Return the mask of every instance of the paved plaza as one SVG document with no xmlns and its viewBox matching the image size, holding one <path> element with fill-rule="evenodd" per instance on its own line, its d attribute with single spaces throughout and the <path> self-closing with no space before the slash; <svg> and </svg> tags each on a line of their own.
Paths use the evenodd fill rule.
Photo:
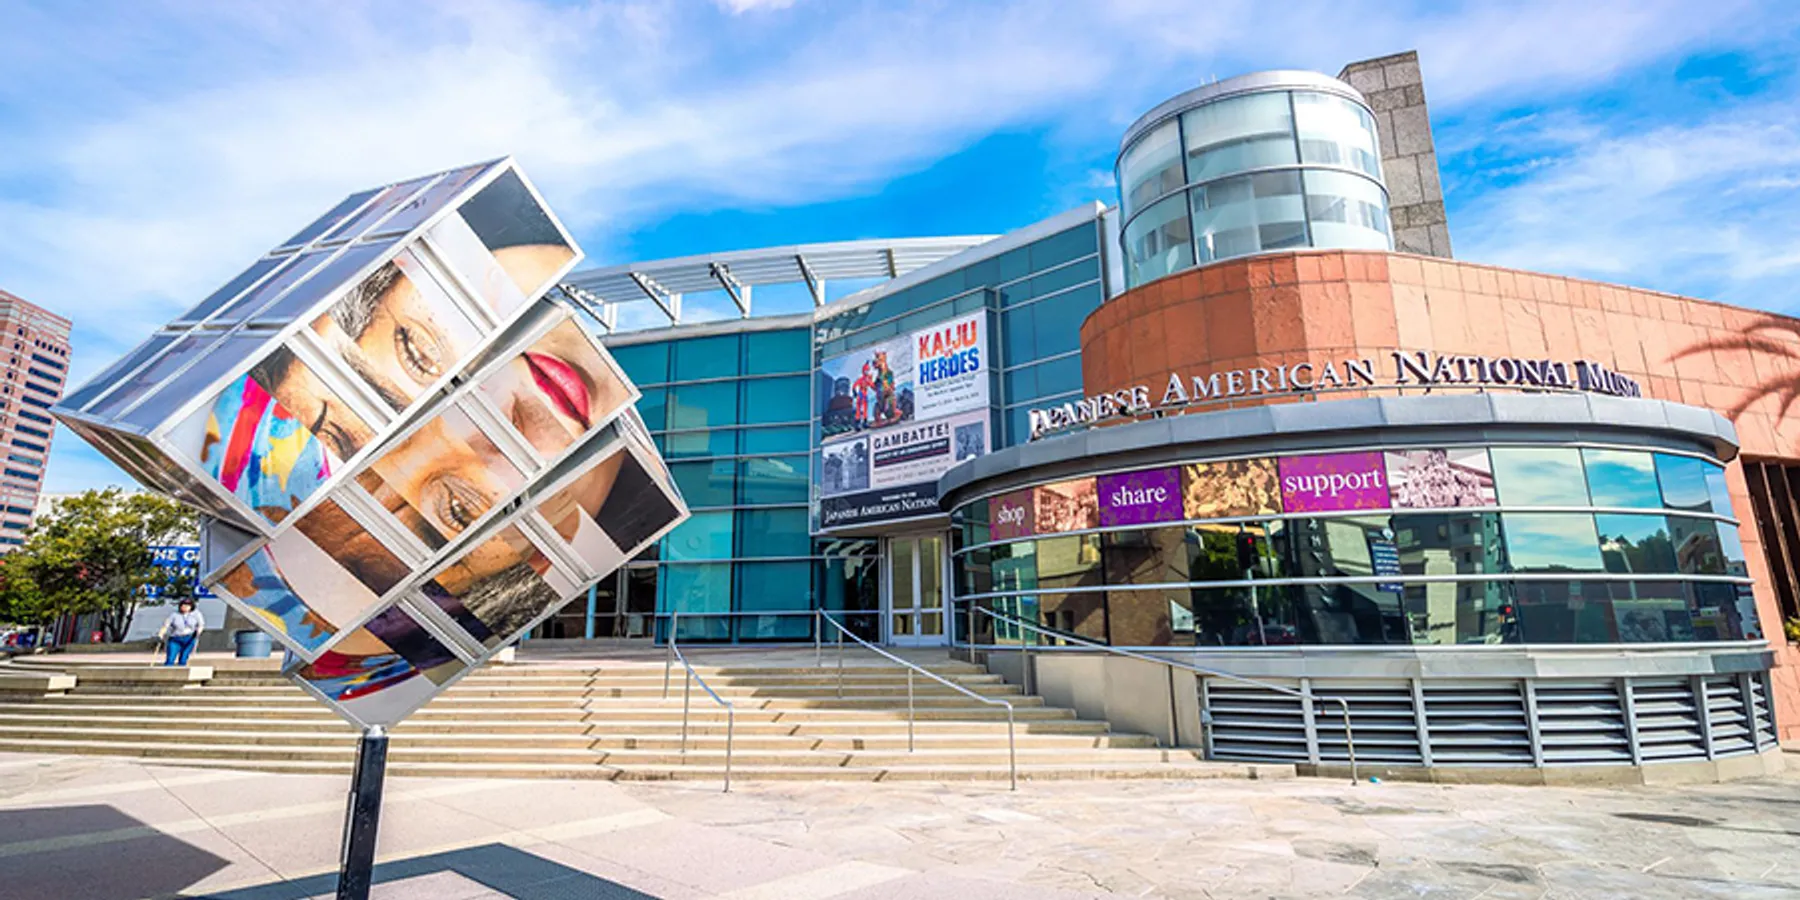
<svg viewBox="0 0 1800 900">
<path fill-rule="evenodd" d="M 729 796 L 703 784 L 392 779 L 382 826 L 376 897 L 442 900 L 589 898 L 1002 898 L 1163 897 L 1175 898 L 1424 897 L 1470 898 L 1800 897 L 1800 774 L 1724 785 L 1601 789 L 1431 785 L 1393 782 L 1352 786 L 1341 780 L 1029 783 L 1015 793 L 990 785 L 740 783 Z M 347 779 L 149 766 L 115 759 L 0 755 L 0 898 L 103 900 L 144 896 L 266 900 L 330 895 Z"/>
</svg>

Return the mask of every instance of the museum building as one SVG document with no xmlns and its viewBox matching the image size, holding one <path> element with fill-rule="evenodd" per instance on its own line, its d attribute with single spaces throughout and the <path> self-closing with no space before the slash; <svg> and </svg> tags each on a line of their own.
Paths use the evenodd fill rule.
<svg viewBox="0 0 1800 900">
<path fill-rule="evenodd" d="M 1399 767 L 1514 769 L 1547 779 L 1568 767 L 1691 763 L 1723 776 L 1778 768 L 1777 739 L 1800 723 L 1798 660 L 1781 625 L 1800 614 L 1798 493 L 1789 480 L 1800 453 L 1800 422 L 1785 413 L 1800 383 L 1800 320 L 1657 292 L 1454 260 L 1416 55 L 1355 62 L 1340 75 L 1268 71 L 1212 83 L 1169 99 L 1126 129 L 1117 159 L 1118 205 L 1091 204 L 997 237 L 914 238 L 745 250 L 576 271 L 563 290 L 612 326 L 622 303 L 652 303 L 668 324 L 610 333 L 605 342 L 644 394 L 640 406 L 694 517 L 539 631 L 536 638 L 660 638 L 676 613 L 682 640 L 812 641 L 819 608 L 882 643 L 968 647 L 1054 701 L 1232 759 L 1293 761 L 1323 767 L 1347 761 L 1350 722 L 1359 760 Z M 1127 672 L 1087 644 L 1150 652 L 1258 682 Z M 804 289 L 812 310 L 756 316 L 751 296 Z M 727 297 L 736 315 L 689 325 L 682 306 L 700 294 Z"/>
</svg>

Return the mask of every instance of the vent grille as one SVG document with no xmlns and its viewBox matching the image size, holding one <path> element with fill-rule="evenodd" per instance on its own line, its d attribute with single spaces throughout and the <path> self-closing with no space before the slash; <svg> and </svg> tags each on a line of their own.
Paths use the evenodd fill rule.
<svg viewBox="0 0 1800 900">
<path fill-rule="evenodd" d="M 1778 734 L 1774 717 L 1768 698 L 1767 677 L 1766 673 L 1758 673 L 1745 679 L 1749 686 L 1749 705 L 1752 712 L 1755 734 L 1755 742 L 1758 750 L 1773 749 L 1779 745 Z"/>
<path fill-rule="evenodd" d="M 1626 764 L 1631 763 L 1631 750 L 1623 703 L 1617 680 L 1575 681 L 1537 681 L 1532 685 L 1539 721 L 1538 726 L 1543 758 L 1545 765 Z"/>
<path fill-rule="evenodd" d="M 1496 767 L 1546 765 L 1631 765 L 1634 740 L 1642 763 L 1706 760 L 1709 730 L 1714 757 L 1753 754 L 1778 746 L 1766 681 L 1760 674 L 1626 679 L 1441 679 L 1421 682 L 1416 695 L 1412 680 L 1310 680 L 1314 703 L 1310 733 L 1303 700 L 1261 688 L 1207 680 L 1202 690 L 1211 721 L 1209 733 L 1215 758 L 1247 761 L 1310 762 L 1341 763 L 1349 760 L 1338 698 L 1349 703 L 1358 761 L 1371 764 Z M 1537 747 L 1530 716 L 1535 706 Z M 1428 746 L 1419 744 L 1422 724 Z M 1299 689 L 1299 682 L 1274 682 Z"/>
<path fill-rule="evenodd" d="M 1410 682 L 1325 682 L 1313 681 L 1315 723 L 1321 762 L 1347 762 L 1349 758 L 1344 726 L 1343 707 L 1335 701 L 1340 698 L 1348 704 L 1358 762 L 1422 765 L 1423 761 Z"/>
<path fill-rule="evenodd" d="M 1646 763 L 1706 758 L 1705 741 L 1698 707 L 1690 680 L 1684 677 L 1634 679 L 1630 685 L 1637 728 L 1640 758 Z M 1713 728 L 1715 748 L 1719 746 L 1721 721 L 1715 718 Z"/>
<path fill-rule="evenodd" d="M 1219 759 L 1256 761 L 1309 762 L 1308 738 L 1302 699 L 1263 688 L 1209 680 L 1203 689 L 1212 717 L 1211 729 L 1213 753 Z"/>
<path fill-rule="evenodd" d="M 1507 680 L 1435 681 L 1423 684 L 1427 726 L 1434 765 L 1530 766 L 1533 761 L 1530 732 L 1523 693 L 1523 682 Z"/>
</svg>

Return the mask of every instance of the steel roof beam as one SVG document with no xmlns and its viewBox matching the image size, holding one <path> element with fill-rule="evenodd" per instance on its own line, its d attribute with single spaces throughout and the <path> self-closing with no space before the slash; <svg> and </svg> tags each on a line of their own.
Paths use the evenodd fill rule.
<svg viewBox="0 0 1800 900">
<path fill-rule="evenodd" d="M 737 306 L 742 317 L 747 318 L 751 316 L 751 289 L 736 278 L 725 264 L 716 262 L 710 264 L 710 274 L 732 299 Z"/>
<path fill-rule="evenodd" d="M 646 274 L 635 272 L 627 273 L 641 291 L 664 312 L 672 325 L 680 323 L 680 315 L 681 295 L 669 290 Z"/>
<path fill-rule="evenodd" d="M 815 307 L 823 306 L 825 300 L 825 288 L 824 281 L 815 274 L 803 254 L 795 254 L 794 260 L 813 298 Z"/>
</svg>

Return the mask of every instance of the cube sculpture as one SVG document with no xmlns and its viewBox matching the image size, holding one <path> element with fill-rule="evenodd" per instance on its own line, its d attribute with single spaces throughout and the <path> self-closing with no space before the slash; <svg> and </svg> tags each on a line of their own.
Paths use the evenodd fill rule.
<svg viewBox="0 0 1800 900">
<path fill-rule="evenodd" d="M 287 649 L 287 676 L 357 725 L 392 725 L 682 522 L 688 511 L 634 407 L 639 392 L 567 305 L 543 297 L 580 259 L 580 251 L 509 158 L 354 194 L 64 399 L 54 410 L 59 420 L 146 486 L 203 512 L 203 582 Z"/>
</svg>

